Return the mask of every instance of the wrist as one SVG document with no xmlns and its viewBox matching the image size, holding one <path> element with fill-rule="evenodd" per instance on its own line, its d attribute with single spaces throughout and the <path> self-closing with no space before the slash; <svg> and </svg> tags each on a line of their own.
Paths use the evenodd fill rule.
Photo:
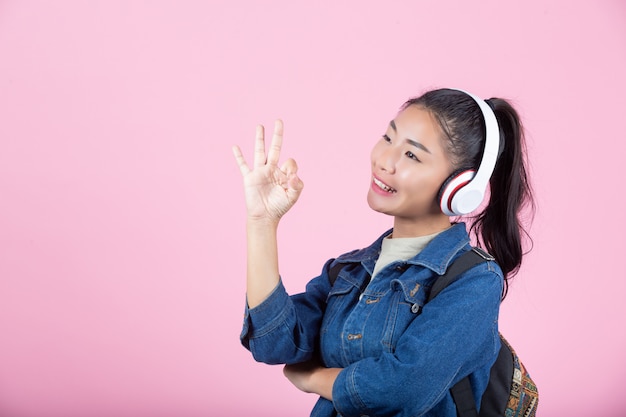
<svg viewBox="0 0 626 417">
<path fill-rule="evenodd" d="M 248 228 L 257 229 L 277 229 L 280 219 L 267 218 L 251 217 L 249 216 L 247 219 L 247 224 Z"/>
</svg>

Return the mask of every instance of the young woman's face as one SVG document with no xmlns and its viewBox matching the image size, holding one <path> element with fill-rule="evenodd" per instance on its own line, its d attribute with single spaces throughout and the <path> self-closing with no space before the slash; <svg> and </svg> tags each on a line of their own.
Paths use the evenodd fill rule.
<svg viewBox="0 0 626 417">
<path fill-rule="evenodd" d="M 371 152 L 372 178 L 368 195 L 368 203 L 372 209 L 409 222 L 430 222 L 441 219 L 442 213 L 436 200 L 438 192 L 442 184 L 452 171 L 452 166 L 443 148 L 442 135 L 439 125 L 431 113 L 418 106 L 409 106 L 398 114 L 396 118 L 390 122 L 385 135 L 378 141 Z"/>
</svg>

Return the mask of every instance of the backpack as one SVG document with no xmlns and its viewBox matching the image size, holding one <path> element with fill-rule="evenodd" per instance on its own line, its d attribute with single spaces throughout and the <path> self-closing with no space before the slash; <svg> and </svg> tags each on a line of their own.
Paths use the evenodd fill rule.
<svg viewBox="0 0 626 417">
<path fill-rule="evenodd" d="M 456 406 L 458 417 L 535 417 L 538 403 L 538 391 L 536 385 L 514 350 L 500 333 L 501 346 L 498 356 L 490 371 L 490 376 L 487 387 L 482 397 L 480 411 L 477 411 L 468 375 L 449 389 Z M 450 284 L 457 280 L 463 272 L 482 262 L 495 260 L 492 256 L 479 248 L 475 247 L 460 256 L 435 282 L 430 291 L 427 302 L 431 300 Z M 341 268 L 345 265 L 338 262 L 329 270 L 329 280 L 333 285 Z"/>
</svg>

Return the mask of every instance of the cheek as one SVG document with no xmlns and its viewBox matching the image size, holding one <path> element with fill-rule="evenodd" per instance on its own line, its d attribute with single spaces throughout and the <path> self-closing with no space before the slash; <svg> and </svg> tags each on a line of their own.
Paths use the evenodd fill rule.
<svg viewBox="0 0 626 417">
<path fill-rule="evenodd" d="M 443 182 L 440 178 L 440 176 L 433 172 L 429 173 L 419 172 L 414 172 L 405 176 L 404 180 L 406 184 L 409 184 L 409 188 L 413 189 L 417 193 L 419 193 L 420 197 L 429 200 L 437 195 Z"/>
<path fill-rule="evenodd" d="M 371 165 L 374 166 L 377 160 L 380 156 L 380 150 L 381 148 L 379 143 L 377 143 L 372 149 L 370 155 L 370 157 Z"/>
</svg>

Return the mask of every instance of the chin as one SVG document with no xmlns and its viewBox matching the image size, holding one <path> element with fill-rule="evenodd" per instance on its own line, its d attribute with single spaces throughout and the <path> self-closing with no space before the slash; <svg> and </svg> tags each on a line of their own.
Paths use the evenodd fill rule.
<svg viewBox="0 0 626 417">
<path fill-rule="evenodd" d="M 370 208 L 374 211 L 384 214 L 388 215 L 392 215 L 387 208 L 384 207 L 379 204 L 376 203 L 375 199 L 371 198 L 371 197 L 368 193 L 367 201 Z"/>
</svg>

